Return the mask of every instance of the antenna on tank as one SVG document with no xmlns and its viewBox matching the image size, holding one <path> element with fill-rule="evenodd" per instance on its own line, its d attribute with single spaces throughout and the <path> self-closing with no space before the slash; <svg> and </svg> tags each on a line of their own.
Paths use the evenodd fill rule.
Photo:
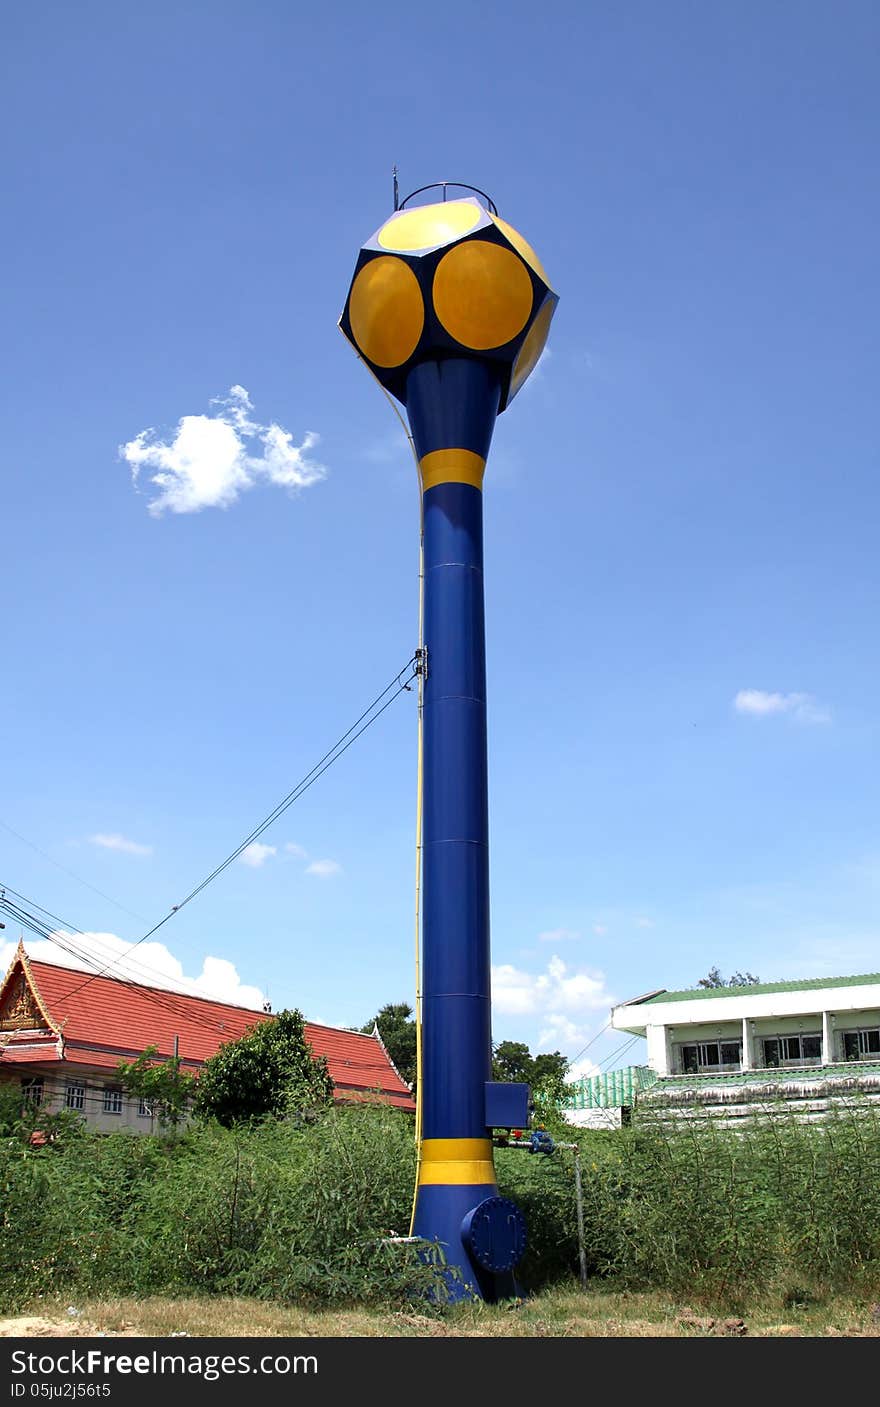
<svg viewBox="0 0 880 1407">
<path fill-rule="evenodd" d="M 398 173 L 398 169 L 395 163 L 392 168 L 393 186 L 393 206 L 395 213 L 399 208 L 399 196 Z"/>
</svg>

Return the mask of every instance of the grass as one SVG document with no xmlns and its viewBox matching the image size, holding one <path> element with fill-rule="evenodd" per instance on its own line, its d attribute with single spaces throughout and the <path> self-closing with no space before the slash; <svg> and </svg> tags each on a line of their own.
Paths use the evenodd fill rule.
<svg viewBox="0 0 880 1407">
<path fill-rule="evenodd" d="M 237 1297 L 166 1297 L 86 1299 L 73 1305 L 68 1296 L 44 1297 L 29 1303 L 16 1318 L 0 1321 L 0 1336 L 91 1336 L 102 1334 L 161 1338 L 185 1334 L 194 1337 L 320 1338 L 377 1337 L 655 1338 L 738 1337 L 880 1337 L 880 1304 L 849 1296 L 817 1301 L 798 1290 L 752 1302 L 735 1317 L 722 1305 L 688 1303 L 657 1291 L 641 1293 L 567 1286 L 546 1291 L 522 1303 L 498 1305 L 462 1304 L 441 1313 L 421 1313 L 410 1308 L 308 1309 Z"/>
<path fill-rule="evenodd" d="M 498 1188 L 523 1208 L 530 1241 L 518 1273 L 530 1296 L 518 1306 L 463 1305 L 446 1312 L 430 1307 L 438 1286 L 433 1268 L 389 1245 L 388 1233 L 408 1226 L 415 1166 L 411 1125 L 392 1109 L 331 1109 L 319 1121 L 273 1121 L 241 1131 L 198 1124 L 175 1140 L 73 1131 L 37 1151 L 13 1129 L 0 1142 L 0 1304 L 20 1335 L 89 1333 L 254 1337 L 514 1337 L 879 1336 L 880 1332 L 880 1112 L 864 1108 L 809 1127 L 789 1118 L 757 1121 L 734 1133 L 695 1118 L 673 1126 L 645 1117 L 634 1128 L 582 1137 L 585 1239 L 590 1288 L 585 1294 L 571 1277 L 578 1260 L 572 1160 L 564 1154 L 545 1159 L 498 1149 Z"/>
</svg>

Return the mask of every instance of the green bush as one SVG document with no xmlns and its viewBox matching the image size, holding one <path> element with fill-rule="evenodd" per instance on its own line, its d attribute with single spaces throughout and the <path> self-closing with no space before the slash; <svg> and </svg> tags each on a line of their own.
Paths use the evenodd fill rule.
<svg viewBox="0 0 880 1407">
<path fill-rule="evenodd" d="M 197 1121 L 177 1137 L 100 1135 L 66 1124 L 52 1140 L 35 1146 L 31 1130 L 10 1107 L 0 1118 L 0 1305 L 12 1309 L 40 1294 L 234 1293 L 291 1302 L 443 1302 L 445 1281 L 406 1244 L 388 1237 L 408 1232 L 415 1168 L 412 1118 L 384 1106 L 332 1107 L 313 1120 L 287 1119 L 229 1128 Z M 877 1294 L 880 1289 L 880 1119 L 874 1110 L 857 1108 L 812 1125 L 775 1113 L 730 1132 L 703 1117 L 666 1125 L 657 1116 L 643 1117 L 632 1128 L 603 1133 L 555 1129 L 580 1144 L 588 1273 L 627 1286 L 736 1300 L 772 1293 L 781 1298 L 841 1290 Z M 499 1190 L 519 1203 L 527 1219 L 529 1243 L 518 1277 L 529 1292 L 578 1271 L 578 1249 L 573 1154 L 568 1149 L 546 1156 L 501 1148 L 496 1155 Z"/>
<path fill-rule="evenodd" d="M 586 1143 L 584 1183 L 587 1241 L 600 1274 L 615 1276 L 633 1286 L 711 1293 L 735 1300 L 745 1287 L 750 1293 L 804 1279 L 841 1290 L 880 1282 L 880 1119 L 874 1109 L 856 1107 L 813 1124 L 799 1122 L 789 1114 L 773 1111 L 736 1129 L 719 1129 L 709 1116 L 690 1118 L 673 1127 L 652 1116 L 598 1144 Z"/>
<path fill-rule="evenodd" d="M 175 1139 L 125 1134 L 102 1136 L 86 1131 L 62 1146 L 33 1147 L 18 1137 L 0 1146 L 0 1279 L 5 1306 L 60 1288 L 69 1294 L 173 1292 L 238 1293 L 283 1300 L 372 1301 L 419 1297 L 433 1286 L 434 1299 L 443 1298 L 442 1281 L 407 1247 L 387 1242 L 389 1234 L 408 1231 L 415 1163 L 412 1120 L 391 1109 L 364 1106 L 329 1110 L 316 1121 L 277 1121 L 231 1129 L 199 1122 Z"/>
</svg>

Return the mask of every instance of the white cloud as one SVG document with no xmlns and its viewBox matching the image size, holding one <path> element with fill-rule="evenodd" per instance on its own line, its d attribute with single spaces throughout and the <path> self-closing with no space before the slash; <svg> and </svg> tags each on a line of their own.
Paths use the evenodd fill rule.
<svg viewBox="0 0 880 1407">
<path fill-rule="evenodd" d="M 300 446 L 293 443 L 293 435 L 275 422 L 265 426 L 252 418 L 253 405 L 245 388 L 233 384 L 227 396 L 212 400 L 213 414 L 183 416 L 170 443 L 157 439 L 153 428 L 145 429 L 118 449 L 121 457 L 129 464 L 134 484 L 142 470 L 150 471 L 150 482 L 157 491 L 147 507 L 154 518 L 166 511 L 179 514 L 199 511 L 207 507 L 227 508 L 261 478 L 295 493 L 323 479 L 328 470 L 308 455 L 320 438 L 313 432 L 306 433 Z"/>
<path fill-rule="evenodd" d="M 203 959 L 201 972 L 194 979 L 184 975 L 182 964 L 164 944 L 154 941 L 141 944 L 125 956 L 133 946 L 115 934 L 94 932 L 71 934 L 57 929 L 57 935 L 68 947 L 62 949 L 57 943 L 41 940 L 28 941 L 24 947 L 31 958 L 94 974 L 102 968 L 108 967 L 107 975 L 120 977 L 168 990 L 185 992 L 257 1010 L 262 1009 L 265 999 L 261 989 L 243 984 L 233 963 L 210 955 Z M 0 974 L 5 973 L 15 954 L 17 942 L 0 944 Z"/>
<path fill-rule="evenodd" d="M 542 932 L 538 935 L 538 940 L 542 942 L 555 943 L 559 942 L 579 939 L 581 936 L 581 932 L 565 928 L 557 928 L 555 929 Z"/>
<path fill-rule="evenodd" d="M 606 925 L 598 924 L 599 923 L 593 925 L 593 933 L 597 936 L 601 937 L 607 935 L 608 929 Z"/>
<path fill-rule="evenodd" d="M 101 848 L 138 856 L 148 856 L 152 854 L 154 847 L 136 842 L 116 833 L 109 834 L 105 833 L 99 833 L 89 837 L 90 843 Z"/>
<path fill-rule="evenodd" d="M 250 843 L 241 853 L 238 858 L 241 863 L 253 868 L 262 867 L 268 858 L 276 856 L 277 847 L 254 841 Z"/>
<path fill-rule="evenodd" d="M 562 1045 L 572 1046 L 576 1044 L 583 1045 L 586 1038 L 585 1029 L 569 1017 L 560 1013 L 550 1013 L 546 1018 L 546 1023 L 539 1032 L 536 1044 L 536 1053 L 557 1049 Z"/>
<path fill-rule="evenodd" d="M 573 1082 L 582 1078 L 589 1078 L 602 1073 L 599 1065 L 588 1057 L 583 1057 L 571 1065 L 566 1077 L 568 1082 Z"/>
<path fill-rule="evenodd" d="M 330 859 L 312 861 L 306 868 L 305 873 L 314 875 L 320 878 L 329 878 L 342 872 L 342 867 L 337 861 Z"/>
<path fill-rule="evenodd" d="M 828 710 L 819 705 L 811 695 L 804 693 L 788 693 L 770 692 L 752 689 L 738 691 L 733 701 L 733 707 L 737 712 L 755 717 L 765 717 L 783 714 L 789 715 L 798 722 L 817 724 L 830 722 L 831 715 Z"/>
<path fill-rule="evenodd" d="M 296 858 L 307 859 L 307 852 L 304 847 L 294 842 L 287 842 L 284 847 L 285 852 Z"/>
<path fill-rule="evenodd" d="M 535 978 L 530 974 L 517 969 L 511 965 L 502 965 L 492 968 L 492 1006 L 500 1012 L 510 1015 L 521 1015 L 532 1014 L 537 1008 L 535 997 Z"/>
<path fill-rule="evenodd" d="M 604 974 L 585 970 L 571 971 L 562 959 L 554 954 L 543 974 L 532 974 L 507 964 L 492 968 L 492 1004 L 498 1012 L 509 1015 L 545 1014 L 559 1019 L 567 1013 L 610 1008 L 614 999 L 606 992 Z"/>
<path fill-rule="evenodd" d="M 201 995 L 245 1006 L 262 1009 L 266 1000 L 260 989 L 242 984 L 235 965 L 229 960 L 208 955 L 203 960 L 202 971 L 194 981 L 194 985 L 199 989 Z"/>
<path fill-rule="evenodd" d="M 635 921 L 637 927 L 644 929 L 652 929 L 655 925 L 654 920 L 651 919 L 645 916 L 638 916 Z"/>
</svg>

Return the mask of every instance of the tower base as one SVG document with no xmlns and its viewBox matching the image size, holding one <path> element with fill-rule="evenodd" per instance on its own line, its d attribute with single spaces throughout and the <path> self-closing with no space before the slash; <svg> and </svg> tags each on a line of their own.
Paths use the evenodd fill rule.
<svg viewBox="0 0 880 1407">
<path fill-rule="evenodd" d="M 418 1187 L 413 1234 L 439 1249 L 445 1263 L 444 1279 L 448 1298 L 452 1301 L 479 1299 L 492 1303 L 520 1295 L 513 1271 L 525 1248 L 525 1224 L 522 1214 L 513 1202 L 499 1196 L 495 1184 L 425 1184 Z"/>
</svg>

